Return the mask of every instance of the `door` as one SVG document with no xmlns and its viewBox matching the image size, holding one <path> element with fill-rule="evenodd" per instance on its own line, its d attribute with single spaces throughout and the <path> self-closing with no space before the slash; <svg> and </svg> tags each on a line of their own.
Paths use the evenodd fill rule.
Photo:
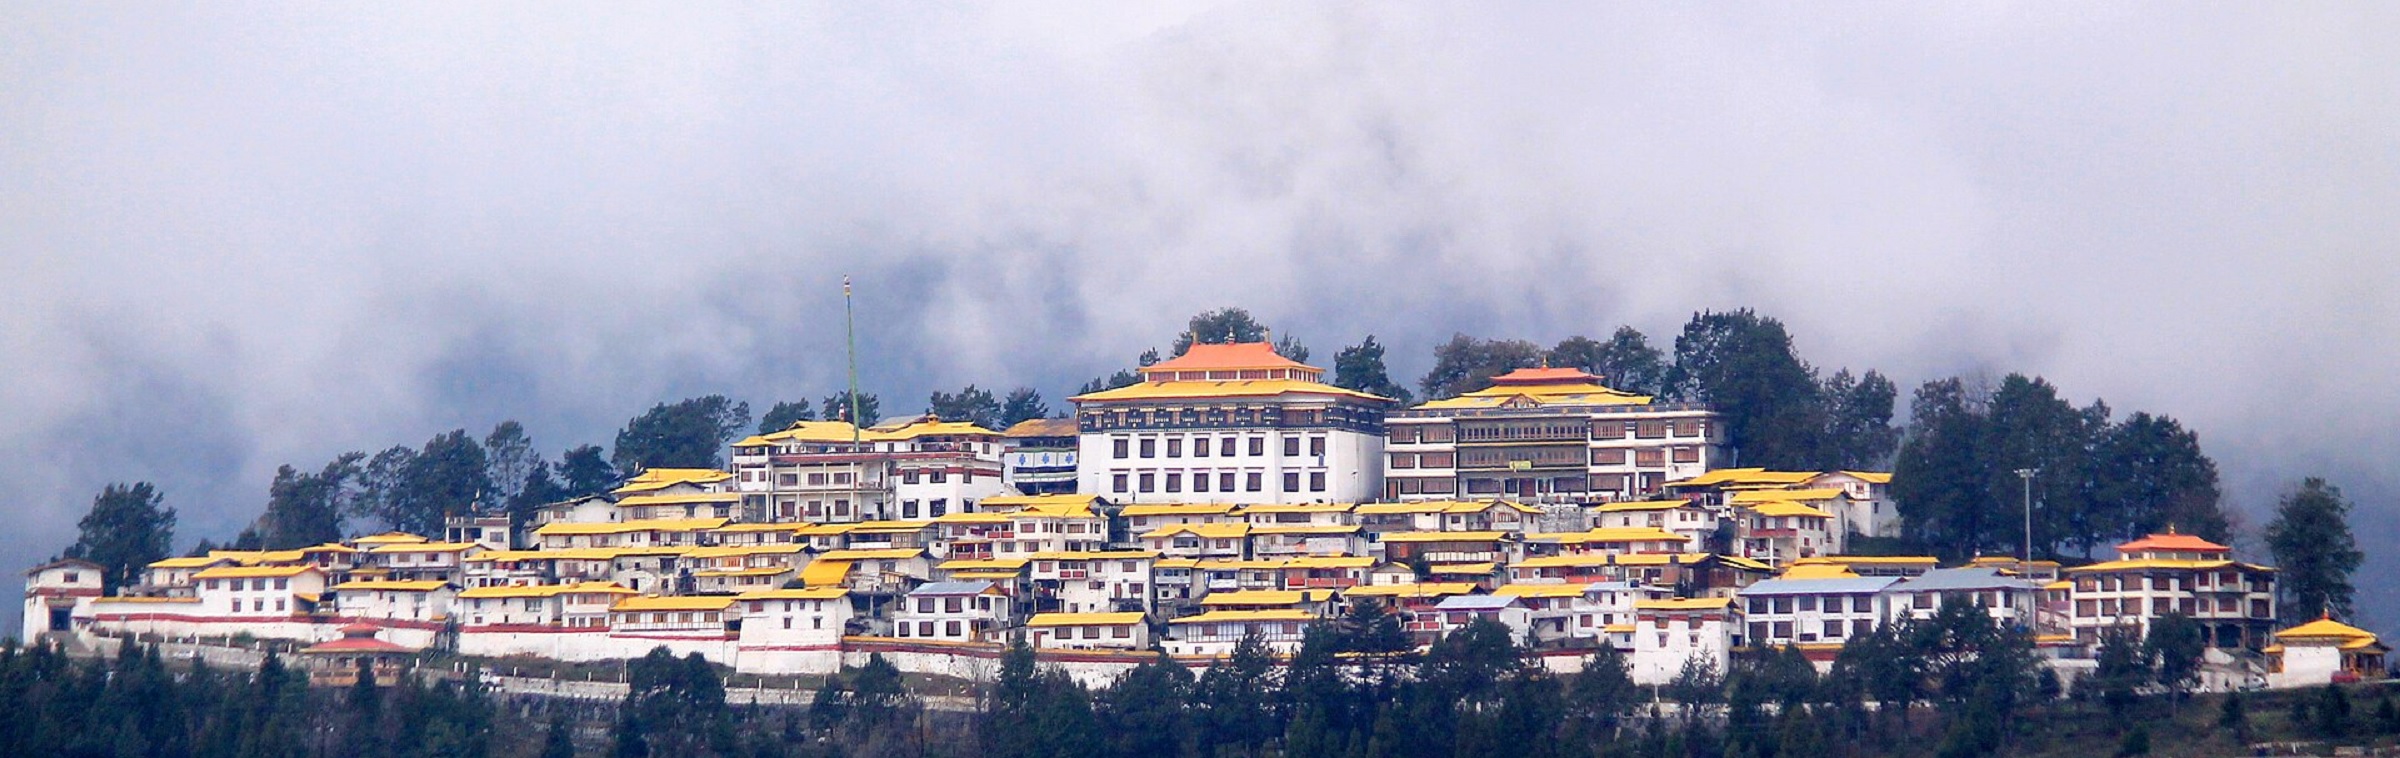
<svg viewBox="0 0 2400 758">
<path fill-rule="evenodd" d="M 70 631 L 72 608 L 49 608 L 49 631 L 60 632 Z"/>
</svg>

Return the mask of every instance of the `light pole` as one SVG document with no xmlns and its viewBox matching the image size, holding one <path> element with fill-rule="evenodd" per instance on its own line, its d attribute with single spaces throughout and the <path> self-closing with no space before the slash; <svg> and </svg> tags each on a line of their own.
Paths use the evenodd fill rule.
<svg viewBox="0 0 2400 758">
<path fill-rule="evenodd" d="M 2019 468 L 2014 471 L 2023 482 L 2024 524 L 2023 540 L 2024 548 L 2020 569 L 2022 576 L 2029 579 L 2031 575 L 2030 567 L 2032 539 L 2031 530 L 2031 510 L 2030 483 L 2039 472 L 2039 468 Z"/>
</svg>

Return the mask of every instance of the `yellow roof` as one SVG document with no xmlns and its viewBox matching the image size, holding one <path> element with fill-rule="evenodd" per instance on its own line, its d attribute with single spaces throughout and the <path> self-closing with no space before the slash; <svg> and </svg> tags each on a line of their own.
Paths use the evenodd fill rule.
<svg viewBox="0 0 2400 758">
<path fill-rule="evenodd" d="M 2066 572 L 2102 572 L 2159 569 L 2188 570 L 2209 570 L 2239 565 L 2251 569 L 2263 569 L 2263 567 L 2248 566 L 2229 560 L 2155 559 L 2129 559 L 2103 562 L 2067 568 Z"/>
<path fill-rule="evenodd" d="M 688 519 L 645 519 L 616 522 L 556 522 L 542 526 L 534 532 L 539 536 L 572 535 L 624 534 L 643 531 L 686 532 L 708 531 L 720 528 L 729 521 L 724 518 L 692 518 Z"/>
<path fill-rule="evenodd" d="M 1196 567 L 1199 561 L 1195 558 L 1185 557 L 1178 558 L 1160 558 L 1153 565 L 1157 568 L 1191 568 Z"/>
<path fill-rule="evenodd" d="M 884 520 L 861 522 L 847 525 L 849 533 L 905 533 L 925 530 L 935 526 L 931 522 L 921 521 Z"/>
<path fill-rule="evenodd" d="M 1315 382 L 1285 379 L 1271 380 L 1185 381 L 1144 382 L 1114 389 L 1074 396 L 1068 399 L 1077 403 L 1133 400 L 1186 399 L 1229 397 L 1270 397 L 1291 394 L 1318 394 L 1389 403 L 1388 398 Z"/>
<path fill-rule="evenodd" d="M 727 524 L 711 531 L 719 533 L 735 533 L 796 531 L 811 525 L 800 522 L 746 522 Z"/>
<path fill-rule="evenodd" d="M 1154 558 L 1160 554 L 1156 551 L 1146 550 L 1116 550 L 1112 551 L 1047 551 L 1030 554 L 1028 558 L 1035 560 L 1072 561 L 1099 560 L 1120 560 Z"/>
<path fill-rule="evenodd" d="M 1796 502 L 1788 501 L 1768 501 L 1751 504 L 1747 507 L 1761 516 L 1782 517 L 1831 518 L 1831 515 L 1819 509 Z"/>
<path fill-rule="evenodd" d="M 476 587 L 460 591 L 457 596 L 462 599 L 551 597 L 562 594 L 581 593 L 598 593 L 628 595 L 639 594 L 634 591 L 611 582 L 584 582 L 575 584 Z"/>
<path fill-rule="evenodd" d="M 842 598 L 850 592 L 846 587 L 812 587 L 808 588 L 776 589 L 751 591 L 735 596 L 739 600 L 803 599 L 808 600 L 826 600 Z"/>
<path fill-rule="evenodd" d="M 1326 513 L 1335 513 L 1348 512 L 1356 508 L 1358 504 L 1348 503 L 1294 503 L 1292 504 L 1254 504 L 1241 507 L 1240 511 L 1244 514 Z"/>
<path fill-rule="evenodd" d="M 711 611 L 724 610 L 736 601 L 733 596 L 634 596 L 620 599 L 610 609 L 617 612 L 636 611 Z"/>
<path fill-rule="evenodd" d="M 928 436 L 999 436 L 1000 432 L 968 422 L 956 421 L 920 420 L 895 428 L 886 428 L 881 425 L 865 430 L 873 441 L 903 441 Z"/>
<path fill-rule="evenodd" d="M 313 553 L 355 553 L 360 551 L 356 548 L 334 542 L 329 542 L 314 546 L 300 549 L 299 552 L 304 554 Z"/>
<path fill-rule="evenodd" d="M 954 580 L 991 580 L 995 581 L 1006 580 L 1012 580 L 1020 578 L 1021 570 L 1002 570 L 976 570 L 956 571 L 951 573 L 949 579 Z"/>
<path fill-rule="evenodd" d="M 693 576 L 697 578 L 718 578 L 739 577 L 772 576 L 788 573 L 793 570 L 789 567 L 752 567 L 736 569 L 711 569 L 694 571 Z"/>
<path fill-rule="evenodd" d="M 1236 605 L 1241 606 L 1279 606 L 1296 605 L 1308 602 L 1319 602 L 1329 599 L 1334 593 L 1330 590 L 1237 590 L 1212 592 L 1202 598 L 1201 605 L 1206 606 Z"/>
<path fill-rule="evenodd" d="M 737 557 L 770 554 L 796 554 L 807 548 L 803 545 L 796 543 L 696 547 L 685 551 L 683 555 L 688 558 L 699 559 Z"/>
<path fill-rule="evenodd" d="M 1427 567 L 1429 573 L 1444 575 L 1483 575 L 1490 574 L 1498 569 L 1498 564 L 1494 562 L 1480 562 L 1476 563 L 1432 564 Z"/>
<path fill-rule="evenodd" d="M 2073 582 L 2065 580 L 2059 580 L 2044 585 L 2042 589 L 2047 590 L 2068 590 L 2073 588 Z"/>
<path fill-rule="evenodd" d="M 816 587 L 837 585 L 843 582 L 852 566 L 852 562 L 844 560 L 820 560 L 810 562 L 801 572 L 800 579 L 805 586 Z"/>
<path fill-rule="evenodd" d="M 1736 505 L 1777 501 L 1790 501 L 1794 502 L 1832 499 L 1842 497 L 1845 491 L 1837 488 L 1786 490 L 1780 489 L 1744 491 L 1729 493 L 1728 502 Z"/>
<path fill-rule="evenodd" d="M 1845 564 L 1795 564 L 1780 574 L 1777 578 L 1798 580 L 1807 579 L 1859 578 L 1860 577 Z"/>
<path fill-rule="evenodd" d="M 1536 508 L 1505 500 L 1473 501 L 1437 501 L 1360 504 L 1353 511 L 1360 515 L 1393 515 L 1447 513 L 1476 513 L 1498 507 L 1526 513 L 1537 512 Z"/>
<path fill-rule="evenodd" d="M 1931 556 L 1879 556 L 1833 555 L 1801 558 L 1794 561 L 1794 565 L 1819 564 L 1862 565 L 1920 565 L 1931 566 L 1938 563 L 1938 558 Z"/>
<path fill-rule="evenodd" d="M 1096 496 L 1067 493 L 1063 494 L 999 495 L 984 498 L 978 501 L 978 507 L 986 509 L 1033 507 L 1066 507 L 1081 506 L 1087 509 L 1094 501 L 1100 499 Z"/>
<path fill-rule="evenodd" d="M 352 542 L 359 545 L 375 545 L 405 543 L 420 543 L 429 541 L 426 537 L 403 532 L 389 532 L 381 534 L 355 538 Z"/>
<path fill-rule="evenodd" d="M 1669 510 L 1690 505 L 1690 501 L 1682 500 L 1649 500 L 1643 501 L 1612 502 L 1593 508 L 1594 512 L 1605 513 L 1662 510 Z"/>
<path fill-rule="evenodd" d="M 1329 535 L 1357 533 L 1361 527 L 1354 525 L 1338 525 L 1304 524 L 1285 525 L 1284 524 L 1254 526 L 1250 533 L 1254 535 Z"/>
<path fill-rule="evenodd" d="M 1279 569 L 1287 562 L 1283 559 L 1211 559 L 1196 561 L 1194 568 L 1202 570 Z"/>
<path fill-rule="evenodd" d="M 1145 614 L 1141 612 L 1101 612 L 1097 613 L 1047 613 L 1035 614 L 1026 621 L 1027 627 L 1049 627 L 1090 625 L 1117 626 L 1141 623 L 1144 619 Z"/>
<path fill-rule="evenodd" d="M 848 549 L 827 551 L 818 557 L 818 561 L 897 560 L 921 557 L 925 551 L 921 548 L 878 548 L 876 549 Z"/>
<path fill-rule="evenodd" d="M 1309 612 L 1297 609 L 1262 609 L 1258 610 L 1213 610 L 1199 614 L 1170 620 L 1170 624 L 1252 621 L 1311 621 L 1317 618 Z"/>
<path fill-rule="evenodd" d="M 1613 558 L 1634 556 L 1615 556 L 1605 553 L 1590 553 L 1572 553 L 1544 556 L 1529 557 L 1510 564 L 1510 568 L 1525 568 L 1529 569 L 1548 568 L 1601 566 L 1617 563 Z"/>
<path fill-rule="evenodd" d="M 1014 438 L 1076 436 L 1079 432 L 1078 422 L 1071 418 L 1056 418 L 1054 419 L 1027 419 L 1002 430 L 1003 435 Z"/>
<path fill-rule="evenodd" d="M 205 569 L 192 575 L 195 579 L 289 577 L 308 572 L 322 572 L 317 567 L 306 565 L 293 565 L 291 566 L 226 566 Z"/>
<path fill-rule="evenodd" d="M 1747 484 L 1754 485 L 1774 484 L 1787 485 L 1799 484 L 1817 476 L 1820 472 L 1769 471 L 1762 468 L 1730 468 L 1713 470 L 1691 478 L 1667 483 L 1665 487 L 1674 488 Z"/>
<path fill-rule="evenodd" d="M 143 596 L 109 596 L 105 597 L 94 598 L 93 602 L 118 603 L 197 603 L 201 600 L 196 597 L 165 597 Z"/>
<path fill-rule="evenodd" d="M 732 478 L 732 474 L 714 469 L 656 468 L 643 471 L 612 492 L 619 495 L 653 491 L 684 483 L 706 484 L 724 481 Z"/>
<path fill-rule="evenodd" d="M 1245 537 L 1252 528 L 1248 523 L 1202 523 L 1200 524 L 1173 524 L 1162 526 L 1139 536 L 1144 539 L 1160 539 L 1188 533 L 1196 537 L 1213 539 Z"/>
<path fill-rule="evenodd" d="M 1131 517 L 1144 516 L 1199 515 L 1226 514 L 1232 512 L 1237 506 L 1231 503 L 1138 503 L 1125 506 L 1120 512 L 1121 516 Z"/>
<path fill-rule="evenodd" d="M 1588 585 L 1584 584 L 1503 584 L 1491 590 L 1493 595 L 1533 598 L 1556 598 L 1577 597 L 1583 594 Z"/>
<path fill-rule="evenodd" d="M 1629 633 L 1636 630 L 1636 625 L 1628 623 L 1619 623 L 1615 624 L 1608 624 L 1602 628 L 1603 633 L 1614 634 Z"/>
<path fill-rule="evenodd" d="M 1012 515 L 1007 513 L 988 511 L 978 511 L 976 512 L 952 512 L 931 519 L 932 523 L 945 524 L 957 523 L 982 524 L 994 524 L 1007 523 L 1012 519 Z"/>
<path fill-rule="evenodd" d="M 1542 376 L 1543 370 L 1527 370 L 1517 375 L 1526 377 L 1525 381 L 1508 380 L 1451 398 L 1430 400 L 1413 407 L 1420 409 L 1472 409 L 1497 407 L 1510 404 L 1542 406 L 1561 405 L 1639 405 L 1652 403 L 1653 398 L 1604 386 L 1597 382 L 1598 377 L 1580 372 L 1555 372 Z"/>
<path fill-rule="evenodd" d="M 146 567 L 154 569 L 202 568 L 230 559 L 208 556 L 190 556 L 169 558 L 149 563 Z"/>
<path fill-rule="evenodd" d="M 1709 598 L 1663 599 L 1637 599 L 1634 604 L 1636 610 L 1704 610 L 1727 608 L 1732 598 L 1724 597 L 1711 597 Z"/>
<path fill-rule="evenodd" d="M 1892 474 L 1889 472 L 1843 471 L 1841 473 L 1846 474 L 1872 484 L 1887 484 L 1891 482 Z"/>
<path fill-rule="evenodd" d="M 2374 640 L 2376 635 L 2365 630 L 2335 621 L 2325 617 L 2286 629 L 2274 632 L 2273 636 L 2278 639 L 2316 639 L 2327 638 L 2348 640 L 2361 639 Z"/>
<path fill-rule="evenodd" d="M 1487 542 L 1496 542 L 1506 538 L 1506 533 L 1498 531 L 1460 531 L 1458 532 L 1388 532 L 1381 535 L 1380 540 L 1384 542 L 1401 542 L 1406 543 L 1456 541 Z"/>
<path fill-rule="evenodd" d="M 741 492 L 704 492 L 700 493 L 634 495 L 623 498 L 616 503 L 616 507 L 631 507 L 740 502 Z"/>
<path fill-rule="evenodd" d="M 1375 559 L 1365 556 L 1305 556 L 1290 559 L 1284 562 L 1284 568 L 1367 568 L 1374 565 Z"/>
<path fill-rule="evenodd" d="M 347 582 L 331 588 L 335 591 L 355 591 L 360 590 L 377 591 L 428 592 L 450 586 L 446 580 L 360 580 Z"/>
<path fill-rule="evenodd" d="M 422 542 L 424 543 L 386 545 L 373 548 L 369 552 L 381 554 L 402 553 L 457 552 L 483 547 L 479 543 L 465 542 Z"/>
<path fill-rule="evenodd" d="M 969 570 L 1008 570 L 1013 571 L 1021 568 L 1030 560 L 1026 558 L 998 558 L 996 559 L 956 559 L 943 562 L 937 568 L 950 571 Z"/>
<path fill-rule="evenodd" d="M 1353 597 L 1373 597 L 1380 596 L 1403 597 L 1425 597 L 1469 594 L 1478 586 L 1471 582 L 1431 582 L 1400 584 L 1360 586 L 1343 589 L 1343 595 Z"/>
<path fill-rule="evenodd" d="M 1596 528 L 1581 534 L 1577 541 L 1588 543 L 1619 543 L 1661 541 L 1682 543 L 1690 541 L 1687 536 L 1655 527 L 1633 527 Z"/>
</svg>

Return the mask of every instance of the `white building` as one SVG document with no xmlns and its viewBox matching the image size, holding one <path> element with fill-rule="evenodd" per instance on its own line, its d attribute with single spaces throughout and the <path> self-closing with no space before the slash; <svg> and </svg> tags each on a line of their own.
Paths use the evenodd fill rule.
<svg viewBox="0 0 2400 758">
<path fill-rule="evenodd" d="M 739 638 L 744 649 L 784 647 L 818 647 L 836 645 L 849 626 L 854 612 L 846 588 L 817 588 L 761 590 L 736 597 L 743 608 L 743 617 Z"/>
<path fill-rule="evenodd" d="M 1721 675 L 1728 669 L 1730 649 L 1738 643 L 1735 630 L 1739 628 L 1738 611 L 1727 596 L 1712 598 L 1639 600 L 1634 605 L 1635 621 L 1631 636 L 1633 645 L 1628 663 L 1631 679 L 1638 684 L 1663 684 L 1674 680 L 1690 661 L 1696 660 Z"/>
<path fill-rule="evenodd" d="M 1125 502 L 1219 501 L 1237 503 L 1358 502 L 1382 491 L 1383 416 L 1391 400 L 1322 383 L 1322 370 L 1276 355 L 1270 344 L 1262 343 L 1194 344 L 1185 354 L 1141 369 L 1142 383 L 1073 397 L 1078 409 L 1078 491 Z"/>
<path fill-rule="evenodd" d="M 885 520 L 930 520 L 948 513 L 973 512 L 981 498 L 1009 493 L 1002 477 L 1003 442 L 1000 433 L 968 423 L 913 417 L 862 429 L 840 421 L 802 421 L 787 429 L 734 442 L 732 459 L 736 490 L 742 493 L 745 510 L 756 510 L 764 521 L 834 523 Z"/>
<path fill-rule="evenodd" d="M 2175 611 L 2201 622 L 2210 646 L 2257 649 L 2266 643 L 2277 618 L 2274 569 L 2231 560 L 2231 547 L 2171 531 L 2166 534 L 2155 534 L 2117 546 L 2120 559 L 2065 569 L 2073 584 L 2071 625 L 2079 641 L 2096 645 L 2103 630 L 2123 625 L 2144 634 L 2151 620 Z"/>
<path fill-rule="evenodd" d="M 1522 598 L 1508 594 L 1487 595 L 1457 595 L 1444 598 L 1431 611 L 1438 634 L 1449 634 L 1478 621 L 1491 621 L 1508 628 L 1511 640 L 1522 640 L 1532 625 L 1532 612 Z"/>
<path fill-rule="evenodd" d="M 66 559 L 45 564 L 26 571 L 26 589 L 22 619 L 23 631 L 20 640 L 30 643 L 46 632 L 67 632 L 73 630 L 73 619 L 79 609 L 87 607 L 104 593 L 104 567 L 92 562 L 78 559 Z"/>
<path fill-rule="evenodd" d="M 2031 628 L 2042 590 L 2040 584 L 2005 575 L 1990 567 L 1961 567 L 1930 570 L 1918 576 L 1904 579 L 1884 589 L 1885 601 L 1890 619 L 1929 619 L 1949 604 L 1971 604 L 1983 608 L 1988 615 L 2005 626 Z"/>
<path fill-rule="evenodd" d="M 457 587 L 446 580 L 432 579 L 428 580 L 355 580 L 333 587 L 338 615 L 345 618 L 424 622 L 448 621 L 457 593 Z"/>
<path fill-rule="evenodd" d="M 902 599 L 895 615 L 895 636 L 911 639 L 965 642 L 989 641 L 1002 630 L 1014 626 L 1017 617 L 1013 599 L 1003 590 L 990 581 L 929 582 L 918 587 Z"/>
<path fill-rule="evenodd" d="M 1228 654 L 1248 635 L 1256 634 L 1270 652 L 1285 654 L 1296 652 L 1302 643 L 1307 626 L 1318 618 L 1306 610 L 1288 609 L 1263 610 L 1217 610 L 1170 620 L 1168 638 L 1161 644 L 1170 655 L 1220 656 Z"/>
<path fill-rule="evenodd" d="M 461 625 L 468 631 L 500 631 L 514 628 L 581 629 L 600 631 L 606 628 L 608 611 L 618 599 L 638 594 L 630 589 L 607 582 L 585 582 L 576 584 L 475 587 L 459 591 L 454 602 Z"/>
<path fill-rule="evenodd" d="M 1386 499 L 1409 500 L 1510 497 L 1530 502 L 1580 502 L 1626 498 L 1655 490 L 1668 481 L 1694 476 L 1721 464 L 1726 455 L 1724 426 L 1712 410 L 1697 404 L 1655 402 L 1653 398 L 1601 386 L 1601 378 L 1572 368 L 1524 368 L 1496 377 L 1491 387 L 1391 412 L 1383 495 Z"/>
<path fill-rule="evenodd" d="M 2373 633 L 2332 620 L 2328 617 L 2274 632 L 2274 643 L 2263 650 L 2269 658 L 2267 686 L 2279 688 L 2319 686 L 2331 683 L 2380 680 L 2386 676 L 2385 661 L 2390 649 Z"/>
<path fill-rule="evenodd" d="M 1894 577 L 1861 577 L 1839 566 L 1811 565 L 1795 568 L 1778 577 L 1749 585 L 1738 592 L 1747 624 L 1747 643 L 1754 646 L 1780 646 L 1788 644 L 1838 644 L 1873 631 L 1887 618 L 1882 592 L 1900 580 Z"/>
<path fill-rule="evenodd" d="M 1039 649 L 1106 650 L 1138 650 L 1151 646 L 1149 629 L 1141 612 L 1114 612 L 1109 613 L 1047 613 L 1034 615 L 1026 623 L 1030 646 Z"/>
<path fill-rule="evenodd" d="M 1152 607 L 1155 566 L 1159 554 L 1149 551 L 1122 551 L 1053 552 L 1031 554 L 1027 575 L 1032 588 L 1034 606 L 1042 610 L 1075 613 L 1146 611 Z"/>
<path fill-rule="evenodd" d="M 1003 482 L 1012 489 L 1027 495 L 1071 493 L 1075 491 L 1079 433 L 1076 420 L 1069 418 L 1030 419 L 1011 426 L 1003 432 L 1004 459 Z"/>
<path fill-rule="evenodd" d="M 326 574 L 319 568 L 306 565 L 280 566 L 227 566 L 207 569 L 194 574 L 195 596 L 199 598 L 199 614 L 208 617 L 269 621 L 283 620 L 316 606 L 326 588 Z"/>
</svg>

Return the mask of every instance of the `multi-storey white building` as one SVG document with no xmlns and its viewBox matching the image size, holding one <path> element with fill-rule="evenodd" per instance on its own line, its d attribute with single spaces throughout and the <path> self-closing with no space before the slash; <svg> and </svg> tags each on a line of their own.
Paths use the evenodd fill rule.
<svg viewBox="0 0 2400 758">
<path fill-rule="evenodd" d="M 1633 646 L 1629 660 L 1629 675 L 1636 684 L 1663 684 L 1674 680 L 1688 663 L 1695 660 L 1717 672 L 1727 671 L 1731 648 L 1740 643 L 1736 638 L 1741 621 L 1738 608 L 1726 597 L 1639 600 L 1634 603 L 1635 623 L 1631 635 Z"/>
<path fill-rule="evenodd" d="M 1003 629 L 1013 626 L 1017 618 L 1012 596 L 990 581 L 948 581 L 929 583 L 919 586 L 900 601 L 895 618 L 896 637 L 953 641 L 987 641 Z"/>
<path fill-rule="evenodd" d="M 1880 626 L 1886 616 L 1883 593 L 1900 579 L 1893 577 L 1863 577 L 1835 565 L 1810 565 L 1794 569 L 1777 578 L 1758 582 L 1738 591 L 1748 629 L 1747 642 L 1754 646 L 1779 646 L 1789 644 L 1839 644 L 1869 633 Z"/>
<path fill-rule="evenodd" d="M 950 513 L 974 511 L 977 500 L 1008 491 L 1002 479 L 1002 435 L 974 424 L 917 417 L 860 429 L 841 421 L 804 421 L 782 431 L 746 438 L 734 443 L 732 463 L 744 510 L 762 521 L 832 523 L 884 520 L 928 520 Z"/>
<path fill-rule="evenodd" d="M 2257 649 L 2267 643 L 2277 616 L 2273 569 L 2231 560 L 2231 547 L 2171 531 L 2118 545 L 2119 559 L 2065 570 L 2073 584 L 2073 608 L 2070 622 L 2079 641 L 2096 644 L 2103 629 L 2126 626 L 2137 634 L 2145 632 L 2151 620 L 2177 611 L 2200 622 L 2212 647 Z"/>
<path fill-rule="evenodd" d="M 1078 424 L 1071 418 L 1050 419 L 1030 419 L 1011 426 L 1003 432 L 1004 458 L 1003 480 L 1010 488 L 1027 495 L 1073 493 L 1077 488 Z"/>
<path fill-rule="evenodd" d="M 1186 354 L 1141 369 L 1142 383 L 1078 396 L 1078 491 L 1128 503 L 1209 500 L 1236 503 L 1357 502 L 1382 491 L 1383 418 L 1390 399 L 1323 384 L 1322 370 L 1284 358 L 1262 343 L 1194 344 Z"/>
<path fill-rule="evenodd" d="M 1620 499 L 1656 490 L 1668 481 L 1695 476 L 1720 464 L 1725 457 L 1723 428 L 1714 412 L 1699 404 L 1667 403 L 1601 386 L 1599 377 L 1574 369 L 1528 368 L 1495 377 L 1493 386 L 1451 398 L 1430 401 L 1390 414 L 1383 494 L 1387 500 L 1437 500 L 1507 496 L 1527 501 L 1576 502 Z"/>
</svg>

